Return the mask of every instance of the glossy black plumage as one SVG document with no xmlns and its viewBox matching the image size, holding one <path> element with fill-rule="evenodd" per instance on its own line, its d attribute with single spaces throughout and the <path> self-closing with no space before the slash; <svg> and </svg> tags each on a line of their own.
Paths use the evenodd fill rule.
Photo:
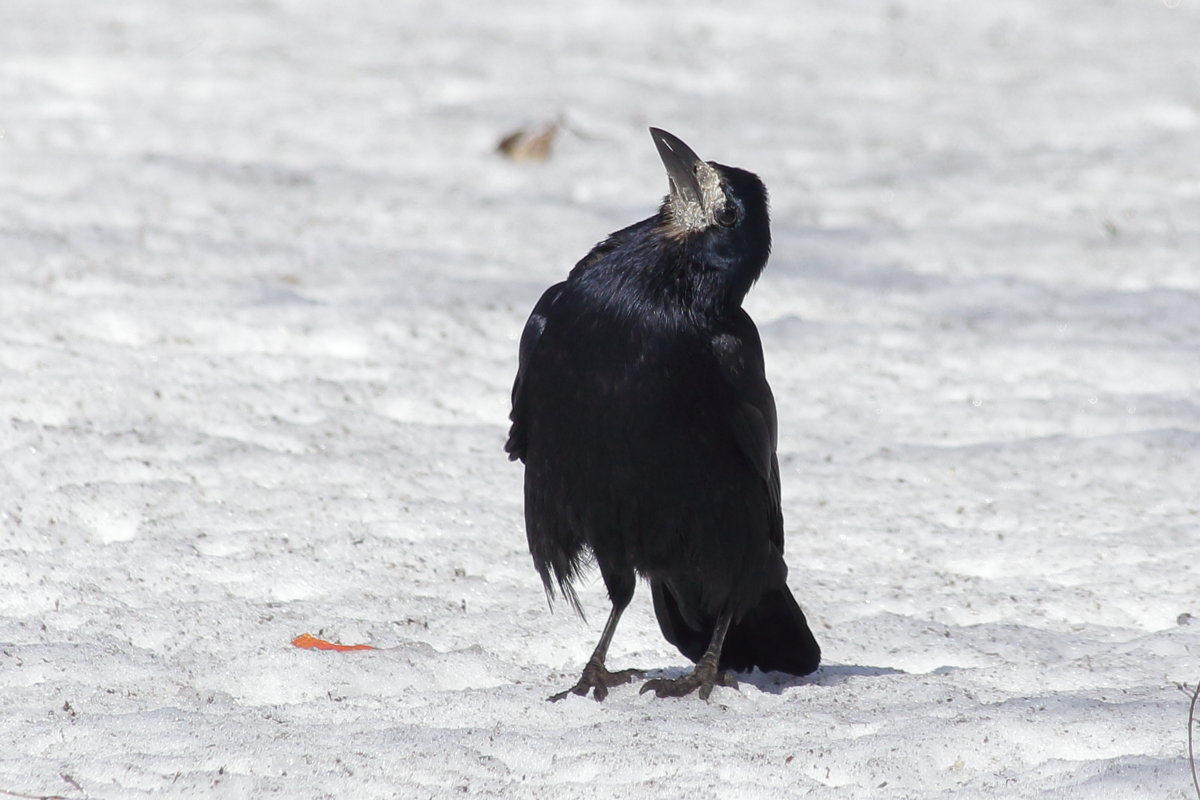
<svg viewBox="0 0 1200 800">
<path fill-rule="evenodd" d="M 686 145 L 666 132 L 650 129 L 671 179 L 671 191 L 656 215 L 610 235 L 578 263 L 565 281 L 549 288 L 536 305 L 522 335 L 507 452 L 525 463 L 525 515 L 529 548 L 550 597 L 560 594 L 577 606 L 571 582 L 593 556 L 613 602 L 612 615 L 578 685 L 567 691 L 603 698 L 610 686 L 628 681 L 634 672 L 610 673 L 604 664 L 608 643 L 640 575 L 650 581 L 656 615 L 664 636 L 697 664 L 695 673 L 673 681 L 660 679 L 645 686 L 661 695 L 682 695 L 696 689 L 706 698 L 715 685 L 736 685 L 723 671 L 757 667 L 805 675 L 818 667 L 820 650 L 786 584 L 774 399 L 766 379 L 759 335 L 740 303 L 765 266 L 771 248 L 766 187 L 750 172 L 700 160 Z"/>
</svg>

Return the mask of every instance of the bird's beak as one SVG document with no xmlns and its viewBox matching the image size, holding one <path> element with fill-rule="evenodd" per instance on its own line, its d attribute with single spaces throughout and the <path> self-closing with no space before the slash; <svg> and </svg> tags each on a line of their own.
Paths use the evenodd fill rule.
<svg viewBox="0 0 1200 800">
<path fill-rule="evenodd" d="M 649 129 L 669 177 L 672 194 L 689 205 L 694 204 L 699 207 L 703 207 L 703 193 L 697 175 L 697 167 L 705 163 L 690 147 L 677 137 L 663 130 L 653 127 Z"/>
</svg>

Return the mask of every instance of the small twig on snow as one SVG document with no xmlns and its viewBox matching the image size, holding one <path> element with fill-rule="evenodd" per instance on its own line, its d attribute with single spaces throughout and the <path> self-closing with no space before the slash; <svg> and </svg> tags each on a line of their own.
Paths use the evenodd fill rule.
<svg viewBox="0 0 1200 800">
<path fill-rule="evenodd" d="M 58 795 L 39 795 L 29 794 L 0 789 L 0 795 L 8 797 L 20 798 L 23 800 L 69 800 L 71 799 Z"/>
</svg>

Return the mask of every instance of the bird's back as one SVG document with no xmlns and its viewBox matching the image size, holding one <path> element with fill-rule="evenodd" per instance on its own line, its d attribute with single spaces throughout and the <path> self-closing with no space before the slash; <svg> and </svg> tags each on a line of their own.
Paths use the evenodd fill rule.
<svg viewBox="0 0 1200 800">
<path fill-rule="evenodd" d="M 514 406 L 514 439 L 521 439 L 526 467 L 526 514 L 530 548 L 540 569 L 560 579 L 572 577 L 587 547 L 599 563 L 702 587 L 714 604 L 724 601 L 734 590 L 760 578 L 770 557 L 771 530 L 778 515 L 778 501 L 743 452 L 733 423 L 740 400 L 713 350 L 714 333 L 670 314 L 629 308 L 611 295 L 615 280 L 611 266 L 596 262 L 592 281 L 578 276 L 549 290 L 534 312 L 537 340 L 521 370 L 521 399 Z M 608 294 L 598 295 L 595 286 L 603 286 Z"/>
</svg>

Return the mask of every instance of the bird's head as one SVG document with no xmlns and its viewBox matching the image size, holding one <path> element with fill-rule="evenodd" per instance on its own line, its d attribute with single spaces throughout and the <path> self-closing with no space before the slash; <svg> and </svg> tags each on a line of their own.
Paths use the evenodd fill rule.
<svg viewBox="0 0 1200 800">
<path fill-rule="evenodd" d="M 703 160 L 679 138 L 661 129 L 649 128 L 668 174 L 670 191 L 659 212 L 659 230 L 667 239 L 686 246 L 691 263 L 698 268 L 719 273 L 732 301 L 739 303 L 764 268 L 770 253 L 770 232 L 767 191 L 761 180 L 748 171 Z"/>
</svg>

